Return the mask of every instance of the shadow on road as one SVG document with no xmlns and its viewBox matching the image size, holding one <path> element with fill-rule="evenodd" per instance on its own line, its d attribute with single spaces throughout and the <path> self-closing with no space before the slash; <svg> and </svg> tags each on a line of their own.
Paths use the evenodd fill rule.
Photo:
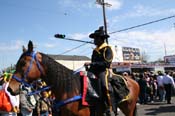
<svg viewBox="0 0 175 116">
<path fill-rule="evenodd" d="M 154 108 L 146 109 L 147 113 L 144 115 L 158 115 L 162 113 L 169 113 L 174 112 L 175 114 L 175 106 L 161 106 L 157 108 Z"/>
</svg>

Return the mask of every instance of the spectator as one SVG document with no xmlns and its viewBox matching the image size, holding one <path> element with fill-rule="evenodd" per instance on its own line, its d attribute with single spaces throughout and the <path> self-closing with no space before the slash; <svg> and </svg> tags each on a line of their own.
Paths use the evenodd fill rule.
<svg viewBox="0 0 175 116">
<path fill-rule="evenodd" d="M 150 89 L 150 101 L 153 102 L 154 98 L 155 87 L 155 83 L 154 79 L 152 75 L 150 75 L 150 83 L 149 81 Z"/>
<path fill-rule="evenodd" d="M 172 87 L 175 88 L 174 80 L 173 79 L 171 74 L 171 77 L 169 72 L 166 72 L 166 74 L 163 79 L 163 82 L 166 93 L 166 96 L 167 104 L 171 104 L 171 95 Z"/>
<path fill-rule="evenodd" d="M 36 101 L 34 96 L 32 95 L 29 96 L 27 95 L 30 91 L 31 93 L 31 87 L 22 86 L 21 88 L 20 95 L 20 104 L 21 112 L 22 116 L 32 116 L 33 112 L 33 108 L 34 109 L 36 105 Z"/>
<path fill-rule="evenodd" d="M 146 96 L 146 92 L 147 84 L 145 79 L 143 75 L 144 74 L 140 74 L 139 76 L 140 80 L 139 78 L 138 83 L 140 87 L 140 95 L 139 96 L 140 104 L 146 104 L 147 102 Z"/>
<path fill-rule="evenodd" d="M 41 94 L 41 96 L 38 102 L 37 103 L 37 110 L 38 116 L 47 116 L 52 115 L 52 111 L 51 104 L 50 100 L 49 100 L 47 91 L 43 91 Z"/>
<path fill-rule="evenodd" d="M 160 71 L 158 71 L 157 81 L 158 85 L 158 86 L 159 100 L 162 101 L 163 101 L 165 93 L 164 91 L 163 78 L 163 73 Z"/>
<path fill-rule="evenodd" d="M 6 93 L 9 98 L 10 102 L 12 106 L 12 111 L 15 112 L 15 115 L 18 111 L 19 113 L 19 95 L 15 95 L 10 92 L 11 90 L 12 89 L 8 88 L 10 79 L 11 79 L 12 73 L 7 73 L 6 71 L 3 75 L 3 86 Z"/>
<path fill-rule="evenodd" d="M 154 82 L 154 86 L 153 93 L 155 100 L 157 97 L 157 91 L 158 87 L 156 77 L 156 75 L 153 76 Z"/>
</svg>

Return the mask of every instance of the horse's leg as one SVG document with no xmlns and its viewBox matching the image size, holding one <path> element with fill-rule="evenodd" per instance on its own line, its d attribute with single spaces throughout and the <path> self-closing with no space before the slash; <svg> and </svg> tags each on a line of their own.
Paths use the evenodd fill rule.
<svg viewBox="0 0 175 116">
<path fill-rule="evenodd" d="M 136 116 L 136 111 L 137 113 L 136 109 L 137 111 L 136 106 L 136 102 L 134 102 L 130 101 L 132 103 L 129 103 L 129 101 L 127 101 L 123 102 L 119 105 L 120 110 L 124 113 L 125 116 Z"/>
<path fill-rule="evenodd" d="M 138 99 L 139 91 L 139 87 L 138 83 L 133 80 L 129 78 L 127 78 L 128 82 L 128 87 L 130 92 L 129 93 L 129 98 L 128 100 L 123 102 L 119 104 L 119 107 L 121 110 L 125 115 L 126 116 L 135 116 L 136 114 L 136 109 L 137 111 L 136 106 L 136 104 Z"/>
<path fill-rule="evenodd" d="M 119 104 L 120 111 L 121 110 L 124 114 L 126 116 L 132 116 L 131 113 L 132 109 L 130 104 L 129 101 L 125 101 Z"/>
</svg>

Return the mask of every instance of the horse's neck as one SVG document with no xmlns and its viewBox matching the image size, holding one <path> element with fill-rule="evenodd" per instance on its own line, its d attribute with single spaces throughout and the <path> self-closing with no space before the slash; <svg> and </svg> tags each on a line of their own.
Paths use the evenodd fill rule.
<svg viewBox="0 0 175 116">
<path fill-rule="evenodd" d="M 46 77 L 43 79 L 45 80 L 47 84 L 52 86 L 52 89 L 54 93 L 58 100 L 59 99 L 64 99 L 60 96 L 63 96 L 67 98 L 69 98 L 69 97 L 79 93 L 80 89 L 80 78 L 76 77 L 78 76 L 73 75 L 73 71 L 67 68 L 61 64 L 55 61 L 51 58 L 46 55 L 44 55 L 43 58 L 43 64 L 46 68 Z"/>
<path fill-rule="evenodd" d="M 41 52 L 42 56 L 42 62 L 46 68 L 46 73 L 48 74 L 49 73 L 53 73 L 51 72 L 59 74 L 59 79 L 60 77 L 60 76 L 64 78 L 65 78 L 71 74 L 72 74 L 73 71 L 69 69 L 63 65 L 58 62 L 57 62 L 53 59 L 46 55 L 42 53 Z"/>
</svg>

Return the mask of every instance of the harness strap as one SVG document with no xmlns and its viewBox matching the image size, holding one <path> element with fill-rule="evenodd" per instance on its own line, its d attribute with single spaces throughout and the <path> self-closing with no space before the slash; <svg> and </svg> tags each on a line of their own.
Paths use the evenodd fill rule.
<svg viewBox="0 0 175 116">
<path fill-rule="evenodd" d="M 46 86 L 44 87 L 43 87 L 33 92 L 29 92 L 27 95 L 29 96 L 40 93 L 40 92 L 45 91 L 51 88 L 51 86 Z"/>
<path fill-rule="evenodd" d="M 55 103 L 54 107 L 56 108 L 60 108 L 62 106 L 75 101 L 82 99 L 82 96 L 80 94 L 79 96 L 75 96 L 71 98 L 67 99 L 63 101 L 55 101 Z"/>
<path fill-rule="evenodd" d="M 17 77 L 18 76 L 13 75 L 12 78 L 21 83 L 25 85 L 25 86 L 32 87 L 34 87 L 32 85 L 28 83 L 24 80 Z"/>
<path fill-rule="evenodd" d="M 40 64 L 37 58 L 36 59 L 36 54 L 35 52 L 34 58 L 37 64 L 37 66 L 39 70 L 41 73 L 42 75 L 43 73 L 43 72 Z"/>
<path fill-rule="evenodd" d="M 25 73 L 24 78 L 26 78 L 29 72 L 32 67 L 32 62 L 35 60 L 38 68 L 42 75 L 43 73 L 43 72 L 41 68 L 41 66 L 37 58 L 36 57 L 37 52 L 33 52 L 31 53 L 27 53 L 25 54 L 32 57 L 32 60 L 30 61 L 30 65 Z"/>
<path fill-rule="evenodd" d="M 40 93 L 40 92 L 45 91 L 51 88 L 51 86 L 46 86 L 44 87 L 43 87 L 33 92 L 29 92 L 27 95 L 29 96 Z M 29 87 L 33 88 L 32 84 L 27 83 L 25 80 L 21 79 L 14 75 L 13 74 L 12 78 L 21 83 L 28 87 Z"/>
</svg>

